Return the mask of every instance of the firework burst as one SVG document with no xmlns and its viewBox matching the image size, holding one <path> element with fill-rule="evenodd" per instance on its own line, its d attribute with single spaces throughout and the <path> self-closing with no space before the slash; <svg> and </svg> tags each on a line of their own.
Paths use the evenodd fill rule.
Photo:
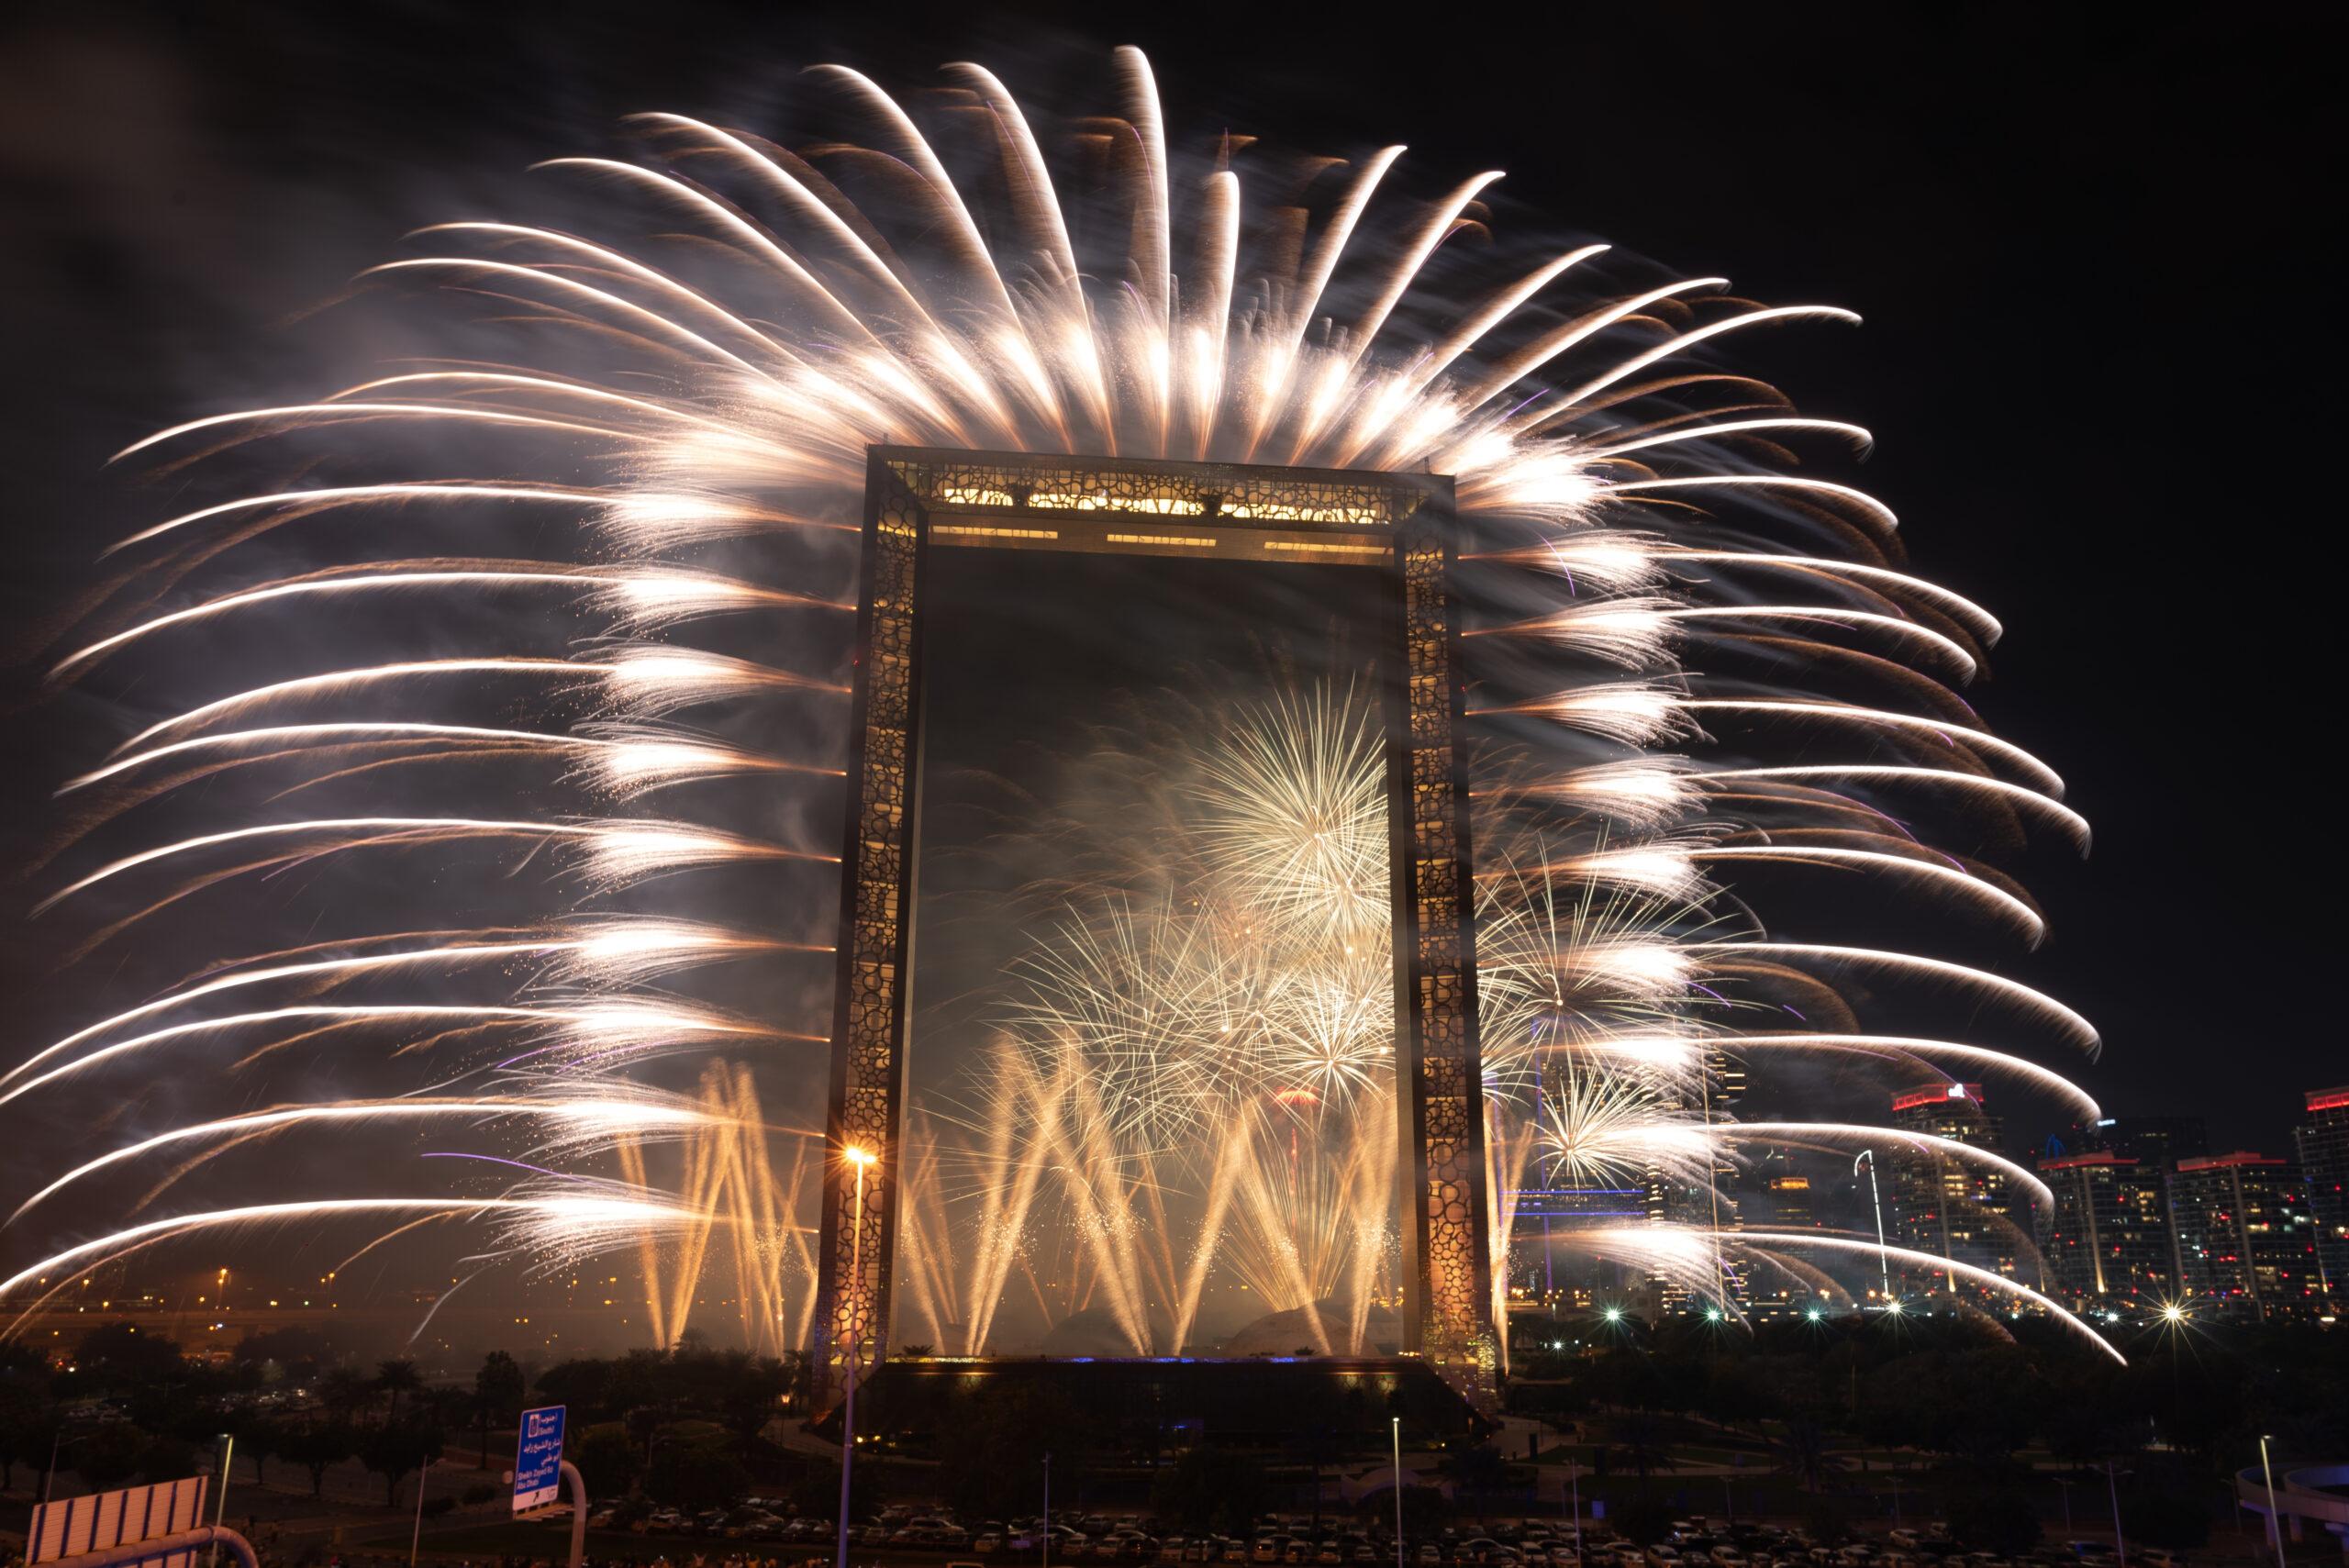
<svg viewBox="0 0 2349 1568">
<path fill-rule="evenodd" d="M 1858 1069 L 1971 1058 L 2079 1095 L 2006 1046 L 1872 1031 L 1867 991 L 1965 996 L 1968 1017 L 2093 1050 L 2085 1019 L 2021 983 L 1932 955 L 1774 940 L 1747 895 L 1808 875 L 1843 891 L 1945 907 L 2030 944 L 2041 914 L 1982 862 L 1942 852 L 1932 825 L 2086 843 L 2053 770 L 1998 738 L 1950 690 L 1980 666 L 1999 628 L 1985 611 L 1899 569 L 1896 517 L 1842 480 L 1797 471 L 1821 448 L 1865 446 L 1866 432 L 1804 416 L 1713 356 L 1740 333 L 1853 317 L 1833 306 L 1756 306 L 1713 279 L 1657 277 L 1593 244 L 1482 274 L 1453 236 L 1495 232 L 1487 172 L 1432 196 L 1404 190 L 1399 147 L 1351 161 L 1285 161 L 1267 142 L 1176 136 L 1138 52 L 1115 56 L 1122 118 L 1033 121 L 995 74 L 951 67 L 918 117 L 856 72 L 808 77 L 835 122 L 805 153 L 675 115 L 637 116 L 640 161 L 564 157 L 543 167 L 594 209 L 581 231 L 485 220 L 444 224 L 373 271 L 363 291 L 421 292 L 486 318 L 448 328 L 445 358 L 268 406 L 176 424 L 125 450 L 125 465 L 210 489 L 112 548 L 125 570 L 57 651 L 59 680 L 176 694 L 68 784 L 83 803 L 49 884 L 52 916 L 103 912 L 90 946 L 135 944 L 160 921 L 270 909 L 295 879 L 332 889 L 325 935 L 228 963 L 29 1051 L 1 1079 L 9 1096 L 65 1093 L 136 1062 L 185 1077 L 217 1035 L 253 1031 L 246 1063 L 364 1019 L 370 1060 L 453 1107 L 507 1094 L 504 1029 L 537 1029 L 571 1095 L 646 1107 L 643 1126 L 526 1147 L 563 1168 L 496 1192 L 193 1209 L 92 1239 L 53 1238 L 11 1288 L 197 1231 L 500 1215 L 506 1251 L 573 1257 L 637 1249 L 648 1277 L 691 1283 L 716 1218 L 764 1240 L 738 1244 L 758 1337 L 790 1312 L 777 1274 L 814 1189 L 752 1159 L 756 1102 L 731 1072 L 692 1101 L 719 1127 L 656 1183 L 643 1144 L 667 1101 L 629 1099 L 686 1036 L 805 1083 L 821 965 L 731 1008 L 649 989 L 829 948 L 848 581 L 867 450 L 876 443 L 1423 472 L 1453 476 L 1475 713 L 1522 760 L 1478 802 L 1497 1195 L 1523 1159 L 1575 1170 L 1667 1166 L 1709 1190 L 1720 1169 L 1715 1062 L 1831 1053 Z M 1058 1107 L 1016 1134 L 998 1119 L 973 1133 L 973 1158 L 989 1161 L 969 1278 L 937 1292 L 976 1340 L 1022 1265 L 1049 1184 L 1090 1286 L 1141 1344 L 1154 1302 L 1181 1340 L 1219 1238 L 1284 1298 L 1377 1289 L 1394 1173 L 1351 1151 L 1392 1118 L 1392 1015 L 1379 738 L 1371 708 L 1337 692 L 1298 693 L 1231 729 L 1198 770 L 1197 850 L 1212 887 L 1075 907 L 1022 973 L 991 1109 Z M 425 862 L 532 906 L 509 918 L 376 917 L 371 873 Z M 1742 1245 L 1704 1217 L 1598 1240 L 1724 1301 L 1723 1250 Z M 400 638 L 352 613 L 394 601 L 489 630 Z M 206 1115 L 111 1153 L 132 1168 L 225 1124 Z M 1216 1128 L 1185 1180 L 1190 1218 L 1169 1216 L 1168 1145 Z M 266 679 L 190 655 L 239 638 L 266 642 Z M 789 889 L 736 919 L 728 880 L 750 870 Z M 655 1332 L 671 1333 L 688 1297 L 656 1291 Z M 1286 1188 L 1278 1129 L 1307 1129 Z"/>
</svg>

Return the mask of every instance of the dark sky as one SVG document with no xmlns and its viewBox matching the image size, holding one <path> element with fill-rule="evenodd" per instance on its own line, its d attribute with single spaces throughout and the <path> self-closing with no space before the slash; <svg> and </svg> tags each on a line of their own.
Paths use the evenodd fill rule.
<svg viewBox="0 0 2349 1568">
<path fill-rule="evenodd" d="M 2009 629 L 1975 699 L 1992 724 L 2055 763 L 2099 833 L 2085 866 L 2042 856 L 2029 867 L 2054 934 L 2021 973 L 2090 1014 L 2108 1038 L 2107 1060 L 2084 1076 L 2115 1111 L 2207 1113 L 2221 1140 L 2277 1146 L 2305 1086 L 2349 1078 L 2331 1006 L 2332 773 L 2320 773 L 2339 618 L 2321 606 L 2341 563 L 2306 328 L 2329 317 L 2335 257 L 2315 253 L 2310 219 L 2335 194 L 2316 165 L 2319 43 L 2248 9 L 2168 24 L 2145 6 L 2105 23 L 1971 6 L 1921 35 L 1909 8 L 1421 6 L 1391 19 L 1318 6 L 1309 19 L 1260 7 L 841 6 L 827 18 L 789 5 L 640 4 L 628 6 L 49 7 L 0 30 L 0 284 L 6 458 L 11 660 L 87 574 L 95 550 L 154 511 L 100 472 L 107 451 L 173 419 L 276 393 L 287 325 L 417 223 L 500 206 L 531 158 L 596 147 L 618 114 L 658 106 L 753 120 L 807 62 L 840 58 L 910 86 L 946 59 L 980 58 L 1047 97 L 1105 92 L 1107 45 L 1144 45 L 1185 135 L 1227 125 L 1343 154 L 1401 139 L 1425 180 L 1505 167 L 1503 217 L 1607 238 L 1681 271 L 1726 272 L 1751 297 L 1846 305 L 1868 323 L 1752 339 L 1743 359 L 1813 412 L 1867 423 L 1881 443 L 1860 477 L 1900 512 L 1919 569 L 1988 604 Z M 37 706 L 19 669 L 5 798 L 11 844 L 28 841 L 53 781 L 97 743 L 72 704 Z M 48 983 L 49 936 L 1 937 L 18 995 Z"/>
</svg>

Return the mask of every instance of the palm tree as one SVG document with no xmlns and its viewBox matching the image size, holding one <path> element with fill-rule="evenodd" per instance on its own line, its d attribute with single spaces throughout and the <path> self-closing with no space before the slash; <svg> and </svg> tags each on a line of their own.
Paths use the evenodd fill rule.
<svg viewBox="0 0 2349 1568">
<path fill-rule="evenodd" d="M 474 1412 L 480 1433 L 480 1467 L 487 1468 L 488 1434 L 494 1421 L 518 1418 L 525 1385 L 524 1373 L 509 1353 L 502 1351 L 489 1351 L 476 1375 L 473 1392 Z"/>
<path fill-rule="evenodd" d="M 1803 1416 L 1789 1416 L 1784 1423 L 1784 1430 L 1776 1446 L 1779 1470 L 1795 1478 L 1805 1492 L 1820 1492 L 1828 1475 L 1845 1467 L 1844 1458 L 1828 1451 L 1825 1430 L 1816 1422 Z"/>
<path fill-rule="evenodd" d="M 1642 1483 L 1648 1479 L 1652 1472 L 1668 1460 L 1669 1455 L 1661 1425 L 1651 1411 L 1642 1407 L 1622 1412 L 1614 1419 L 1610 1435 Z"/>
<path fill-rule="evenodd" d="M 422 1387 L 422 1381 L 413 1361 L 395 1359 L 381 1362 L 373 1385 L 389 1396 L 385 1423 L 388 1427 L 395 1421 L 400 1396 L 403 1392 L 413 1392 Z"/>
<path fill-rule="evenodd" d="M 362 1373 L 349 1367 L 334 1367 L 322 1375 L 319 1385 L 319 1398 L 328 1413 L 331 1424 L 345 1425 L 372 1396 L 373 1387 Z"/>
</svg>

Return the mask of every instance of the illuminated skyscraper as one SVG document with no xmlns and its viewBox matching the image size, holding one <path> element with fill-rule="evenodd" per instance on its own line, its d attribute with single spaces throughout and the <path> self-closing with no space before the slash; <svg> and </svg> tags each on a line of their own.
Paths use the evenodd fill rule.
<svg viewBox="0 0 2349 1568">
<path fill-rule="evenodd" d="M 2041 1160 L 2037 1169 L 2054 1195 L 2042 1240 L 2050 1293 L 2073 1311 L 2132 1315 L 2152 1311 L 2177 1294 L 2176 1271 L 2162 1172 L 2128 1156 L 2098 1151 Z"/>
<path fill-rule="evenodd" d="M 1894 1203 L 1890 1228 L 1898 1245 L 2013 1276 L 2018 1270 L 2016 1234 L 2007 1213 L 2009 1197 L 2008 1179 L 1996 1169 L 1931 1149 L 1894 1141 L 1888 1149 Z M 1896 1095 L 1891 1103 L 1894 1124 L 1905 1131 L 1995 1151 L 2002 1140 L 2002 1124 L 1984 1109 L 1980 1084 L 1951 1083 Z M 1920 1283 L 1929 1289 L 1956 1291 L 1961 1285 L 1948 1272 L 1937 1272 Z"/>
<path fill-rule="evenodd" d="M 2309 1119 L 2293 1133 L 2309 1204 L 2319 1235 L 2319 1262 L 2336 1317 L 2349 1303 L 2349 1084 L 2327 1089 L 2310 1091 L 2305 1097 Z"/>
<path fill-rule="evenodd" d="M 2181 1159 L 2203 1156 L 2210 1152 L 2205 1120 L 2199 1117 L 2106 1117 L 2093 1122 L 2076 1125 L 2065 1141 L 2069 1152 L 2081 1153 L 2103 1151 L 2134 1159 L 2149 1170 L 2166 1172 Z"/>
<path fill-rule="evenodd" d="M 2326 1303 L 2318 1261 L 2318 1233 L 2298 1170 L 2288 1161 L 2243 1151 L 2222 1155 L 2183 1160 L 2168 1178 L 2168 1198 L 2177 1273 L 2183 1293 L 2198 1309 L 2269 1320 L 2321 1317 Z"/>
</svg>

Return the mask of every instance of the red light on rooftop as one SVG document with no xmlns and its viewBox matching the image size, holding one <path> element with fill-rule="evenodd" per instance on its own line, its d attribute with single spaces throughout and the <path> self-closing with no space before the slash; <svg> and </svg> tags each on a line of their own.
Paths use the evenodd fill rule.
<svg viewBox="0 0 2349 1568">
<path fill-rule="evenodd" d="M 2349 1085 L 2337 1088 L 2309 1092 L 2306 1096 L 2306 1106 L 2310 1112 L 2330 1109 L 2349 1108 Z"/>
<path fill-rule="evenodd" d="M 2077 1155 L 2039 1160 L 2038 1168 L 2043 1171 L 2062 1170 L 2079 1168 L 2135 1166 L 2138 1162 L 2134 1158 L 2116 1155 L 2108 1151 L 2098 1151 Z"/>
<path fill-rule="evenodd" d="M 1908 1092 L 1895 1096 L 1891 1104 L 1892 1111 L 1897 1112 L 1930 1106 L 1966 1101 L 1978 1105 L 1982 1102 L 1981 1084 L 1954 1083 Z"/>
</svg>

